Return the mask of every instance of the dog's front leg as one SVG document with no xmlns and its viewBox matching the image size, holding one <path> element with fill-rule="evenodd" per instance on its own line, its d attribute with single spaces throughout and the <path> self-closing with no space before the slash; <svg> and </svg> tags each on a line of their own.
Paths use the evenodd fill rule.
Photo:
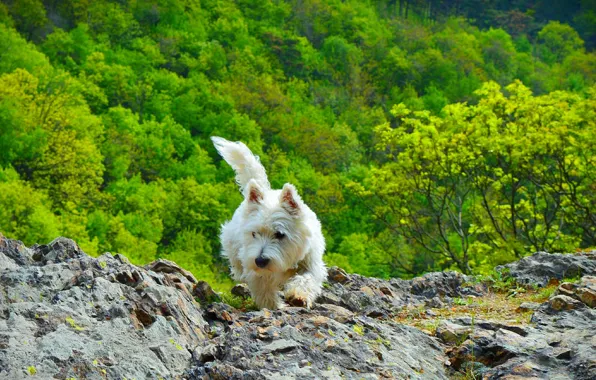
<svg viewBox="0 0 596 380">
<path fill-rule="evenodd" d="M 298 273 L 289 279 L 285 285 L 284 290 L 284 296 L 286 300 L 290 305 L 310 308 L 321 292 L 323 283 L 326 278 L 326 272 L 324 269 L 324 264 L 322 263 L 316 268 L 319 270 L 307 270 L 302 273 Z"/>
<path fill-rule="evenodd" d="M 267 308 L 272 310 L 281 308 L 283 305 L 278 294 L 279 290 L 279 283 L 254 276 L 249 276 L 246 281 L 251 293 L 251 296 L 255 303 L 260 308 Z"/>
</svg>

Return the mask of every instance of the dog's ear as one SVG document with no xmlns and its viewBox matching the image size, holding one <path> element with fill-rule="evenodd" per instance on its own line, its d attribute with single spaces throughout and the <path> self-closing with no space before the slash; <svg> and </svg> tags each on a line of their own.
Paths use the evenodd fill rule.
<svg viewBox="0 0 596 380">
<path fill-rule="evenodd" d="M 256 181 L 252 178 L 247 185 L 246 187 L 245 194 L 247 200 L 251 203 L 259 204 L 262 202 L 263 198 L 263 193 Z"/>
<path fill-rule="evenodd" d="M 293 216 L 297 216 L 300 214 L 301 210 L 300 204 L 301 200 L 294 186 L 287 183 L 283 186 L 280 197 L 280 202 L 282 206 L 289 214 Z"/>
</svg>

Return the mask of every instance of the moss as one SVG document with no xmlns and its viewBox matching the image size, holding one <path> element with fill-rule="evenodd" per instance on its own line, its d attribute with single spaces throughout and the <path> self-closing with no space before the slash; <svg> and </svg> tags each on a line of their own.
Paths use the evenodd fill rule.
<svg viewBox="0 0 596 380">
<path fill-rule="evenodd" d="M 220 294 L 223 303 L 225 303 L 237 309 L 244 311 L 256 311 L 260 309 L 258 307 L 251 298 L 245 298 L 233 295 L 228 292 L 224 292 Z"/>
</svg>

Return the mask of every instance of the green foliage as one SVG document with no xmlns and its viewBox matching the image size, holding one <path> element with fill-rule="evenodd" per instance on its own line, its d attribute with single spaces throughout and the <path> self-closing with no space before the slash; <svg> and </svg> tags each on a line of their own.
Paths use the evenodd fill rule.
<svg viewBox="0 0 596 380">
<path fill-rule="evenodd" d="M 24 69 L 32 73 L 36 73 L 47 72 L 50 68 L 49 60 L 41 53 L 37 50 L 33 44 L 27 42 L 23 37 L 19 35 L 17 31 L 1 22 L 0 24 L 0 73 L 9 73 L 19 68 Z"/>
<path fill-rule="evenodd" d="M 0 171 L 0 229 L 2 233 L 30 244 L 49 242 L 60 234 L 58 217 L 51 212 L 51 203 L 46 195 L 42 192 L 33 188 L 25 181 L 20 180 L 17 173 L 11 168 Z"/>
<path fill-rule="evenodd" d="M 593 216 L 594 147 L 587 143 L 596 134 L 594 88 L 587 99 L 570 93 L 558 92 L 534 98 L 528 88 L 517 81 L 506 88 L 509 96 L 505 97 L 497 83 L 489 82 L 475 93 L 480 97 L 477 105 L 453 104 L 444 108 L 442 117 L 433 116 L 427 111 L 412 112 L 402 103 L 392 109 L 397 127 L 393 128 L 387 123 L 376 128 L 380 140 L 378 148 L 388 153 L 388 163 L 372 169 L 363 187 L 354 187 L 374 205 L 374 214 L 395 234 L 405 237 L 414 245 L 433 254 L 437 263 L 443 268 L 456 267 L 467 274 L 474 267 L 487 269 L 532 251 L 571 251 L 580 245 L 595 241 L 596 226 Z"/>
<path fill-rule="evenodd" d="M 161 257 L 172 259 L 222 290 L 230 287 L 226 264 L 219 255 L 219 228 L 241 201 L 230 169 L 215 152 L 208 137 L 215 135 L 245 142 L 263 160 L 275 188 L 291 181 L 322 221 L 328 249 L 327 263 L 372 277 L 410 277 L 429 270 L 450 268 L 487 273 L 491 267 L 536 250 L 566 250 L 595 246 L 594 216 L 594 106 L 596 69 L 593 6 L 557 5 L 555 12 L 542 1 L 480 6 L 469 0 L 451 3 L 338 0 L 284 1 L 82 1 L 12 0 L 0 3 L 0 232 L 28 243 L 46 242 L 61 234 L 73 238 L 89 253 L 122 252 L 139 264 Z"/>
<path fill-rule="evenodd" d="M 568 25 L 562 24 L 558 22 L 554 21 L 545 26 L 538 34 L 539 50 L 545 62 L 550 63 L 560 62 L 567 56 L 576 51 L 581 51 L 584 44 L 576 31 Z"/>
</svg>

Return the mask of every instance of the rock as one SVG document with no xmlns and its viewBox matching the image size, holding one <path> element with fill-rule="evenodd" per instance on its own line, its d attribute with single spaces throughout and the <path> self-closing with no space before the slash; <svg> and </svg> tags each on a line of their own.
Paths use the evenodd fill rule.
<svg viewBox="0 0 596 380">
<path fill-rule="evenodd" d="M 445 306 L 444 304 L 439 297 L 433 297 L 432 299 L 428 300 L 425 301 L 425 305 L 432 308 L 441 308 Z"/>
<path fill-rule="evenodd" d="M 38 378 L 204 378 L 323 378 L 327 377 L 400 378 L 411 376 L 441 379 L 447 378 L 443 363 L 446 359 L 439 344 L 419 330 L 395 323 L 389 314 L 394 306 L 414 300 L 413 295 L 384 281 L 336 272 L 337 282 L 330 283 L 321 299 L 328 299 L 335 304 L 315 303 L 312 310 L 293 307 L 272 311 L 267 310 L 243 312 L 218 301 L 219 297 L 206 282 L 197 281 L 175 263 L 163 260 L 142 267 L 132 266 L 124 256 L 107 254 L 94 259 L 88 256 L 71 240 L 60 238 L 47 245 L 28 248 L 20 243 L 0 236 L 0 370 L 0 378 L 21 378 L 28 366 L 35 366 Z"/>
<path fill-rule="evenodd" d="M 208 303 L 217 302 L 221 300 L 221 298 L 210 286 L 207 282 L 203 281 L 198 281 L 195 285 L 193 289 L 193 294 L 200 302 L 204 303 Z"/>
<path fill-rule="evenodd" d="M 445 302 L 454 297 L 480 296 L 486 291 L 486 287 L 480 284 L 468 285 L 473 282 L 473 278 L 455 272 L 431 273 L 408 281 L 399 279 L 383 280 L 363 277 L 357 274 L 348 274 L 336 267 L 331 267 L 329 271 L 329 282 L 317 300 L 318 303 L 338 305 L 353 312 L 361 312 L 366 315 L 376 318 L 385 318 L 393 316 L 404 307 L 418 306 L 443 307 L 445 303 L 440 299 L 445 296 Z"/>
<path fill-rule="evenodd" d="M 575 299 L 592 308 L 596 307 L 596 277 L 590 276 L 584 276 L 579 284 L 566 282 L 559 285 L 554 295 L 558 296 L 559 295 L 570 297 Z"/>
<path fill-rule="evenodd" d="M 318 303 L 327 304 L 339 305 L 341 303 L 341 299 L 336 295 L 330 292 L 325 291 L 321 294 L 317 300 Z"/>
<path fill-rule="evenodd" d="M 596 291 L 592 289 L 583 288 L 579 288 L 576 293 L 581 301 L 588 306 L 592 308 L 596 308 Z"/>
<path fill-rule="evenodd" d="M 244 298 L 248 298 L 251 296 L 250 291 L 247 285 L 243 283 L 241 284 L 237 284 L 231 289 L 231 293 L 234 295 Z"/>
<path fill-rule="evenodd" d="M 443 363 L 446 359 L 440 346 L 430 337 L 414 328 L 401 325 L 389 320 L 379 320 L 356 314 L 335 305 L 316 305 L 311 311 L 301 308 L 287 308 L 275 311 L 265 310 L 234 314 L 235 322 L 225 326 L 225 332 L 216 338 L 220 352 L 215 361 L 205 364 L 198 363 L 187 372 L 190 379 L 198 379 L 206 373 L 222 366 L 231 366 L 242 370 L 242 378 L 266 378 L 271 375 L 280 378 L 349 378 L 404 378 L 410 376 L 433 379 L 447 379 Z M 242 357 L 234 357 L 233 348 L 245 353 Z M 336 318 L 340 314 L 346 318 Z M 247 357 L 250 361 L 245 363 Z"/>
<path fill-rule="evenodd" d="M 552 297 L 549 301 L 550 308 L 556 311 L 571 310 L 579 308 L 584 307 L 583 303 L 575 299 L 565 295 L 559 295 Z"/>
<path fill-rule="evenodd" d="M 75 242 L 69 239 L 62 237 L 57 238 L 47 245 L 37 245 L 32 247 L 33 253 L 33 260 L 41 262 L 45 264 L 49 262 L 62 262 L 67 261 L 70 259 L 74 259 L 84 254 L 83 253 Z"/>
<path fill-rule="evenodd" d="M 436 330 L 436 336 L 440 338 L 443 342 L 451 344 L 457 344 L 461 343 L 466 340 L 466 339 L 472 331 L 472 328 L 460 325 L 446 321 L 442 321 L 439 325 Z"/>
<path fill-rule="evenodd" d="M 579 283 L 561 284 L 561 293 L 542 305 L 532 304 L 526 308 L 534 311 L 531 326 L 519 326 L 507 322 L 465 317 L 448 319 L 438 326 L 435 338 L 415 328 L 396 323 L 394 318 L 406 308 L 416 310 L 421 318 L 438 318 L 454 297 L 481 296 L 487 289 L 472 278 L 456 273 L 431 273 L 412 280 L 368 278 L 333 267 L 321 295 L 311 309 L 287 306 L 279 310 L 242 311 L 225 304 L 207 283 L 195 279 L 173 262 L 161 260 L 143 267 L 134 266 L 122 255 L 105 254 L 97 258 L 90 258 L 72 241 L 60 237 L 47 245 L 28 247 L 0 235 L 0 378 L 23 378 L 28 367 L 35 366 L 38 378 L 163 378 L 210 379 L 411 378 L 446 379 L 452 374 L 444 364 L 483 378 L 514 378 L 518 377 L 595 379 L 596 340 L 594 336 L 596 312 L 592 307 L 596 277 L 584 276 Z M 550 256 L 536 256 L 534 260 L 550 262 Z M 430 305 L 437 310 L 425 310 Z"/>
<path fill-rule="evenodd" d="M 497 267 L 498 270 L 513 278 L 518 282 L 522 284 L 542 286 L 546 286 L 551 279 L 561 280 L 565 278 L 569 278 L 588 275 L 596 275 L 596 251 L 592 251 L 576 254 L 554 254 L 543 252 L 539 252 L 513 263 Z"/>
<path fill-rule="evenodd" d="M 292 340 L 284 339 L 279 340 L 275 341 L 268 345 L 263 348 L 261 352 L 265 354 L 270 353 L 278 353 L 287 352 L 293 349 L 300 347 L 300 344 Z"/>
<path fill-rule="evenodd" d="M 206 363 L 214 361 L 219 354 L 218 346 L 214 344 L 209 343 L 204 346 L 200 345 L 195 348 L 192 355 L 195 360 L 200 363 Z"/>
<path fill-rule="evenodd" d="M 540 304 L 535 302 L 524 302 L 515 310 L 518 312 L 525 312 L 537 310 L 540 306 Z"/>
<path fill-rule="evenodd" d="M 412 293 L 418 295 L 423 295 L 427 298 L 431 299 L 437 296 L 446 296 L 455 297 L 459 295 L 458 291 L 465 280 L 465 276 L 457 272 L 442 272 L 438 273 L 428 273 L 421 277 L 416 278 L 412 280 Z"/>
<path fill-rule="evenodd" d="M 354 313 L 340 306 L 329 304 L 320 304 L 315 306 L 317 310 L 320 310 L 324 315 L 337 321 L 341 323 L 346 323 L 354 318 Z"/>
<path fill-rule="evenodd" d="M 571 297 L 572 297 L 576 296 L 575 295 L 574 289 L 577 287 L 573 284 L 569 283 L 564 283 L 560 284 L 555 293 L 555 295 L 563 295 Z"/>
<path fill-rule="evenodd" d="M 208 326 L 198 305 L 187 291 L 182 291 L 165 278 L 167 274 L 136 267 L 108 254 L 95 258 L 89 257 L 71 240 L 60 237 L 49 244 L 27 248 L 18 242 L 2 237 L 0 241 L 0 253 L 15 265 L 9 268 L 5 265 L 0 268 L 0 293 L 5 300 L 0 305 L 0 378 L 23 379 L 23 371 L 32 366 L 36 368 L 38 378 L 173 378 L 180 377 L 193 361 L 189 350 L 208 338 Z M 179 279 L 184 288 L 193 286 L 187 278 Z"/>
<path fill-rule="evenodd" d="M 161 259 L 154 261 L 144 267 L 147 269 L 156 272 L 178 274 L 185 277 L 185 278 L 192 283 L 197 283 L 197 281 L 193 274 L 188 271 L 183 269 L 174 262 L 168 260 Z"/>
<path fill-rule="evenodd" d="M 347 282 L 350 278 L 348 274 L 342 269 L 337 267 L 332 267 L 328 269 L 328 276 L 329 280 L 335 282 L 344 284 L 343 283 Z"/>
<path fill-rule="evenodd" d="M 575 290 L 576 298 L 577 298 L 589 307 L 594 308 L 596 307 L 596 276 L 583 276 L 580 282 Z"/>
<path fill-rule="evenodd" d="M 494 321 L 479 320 L 466 317 L 456 318 L 447 322 L 463 326 L 469 326 L 472 330 L 466 341 L 447 350 L 450 365 L 455 369 L 461 371 L 473 369 L 477 377 L 489 379 L 504 378 L 508 379 L 523 378 L 562 378 L 591 379 L 596 378 L 596 364 L 593 359 L 596 355 L 596 340 L 593 334 L 596 323 L 596 312 L 592 309 L 584 307 L 567 311 L 556 311 L 551 308 L 549 301 L 535 310 L 532 319 L 534 326 L 521 327 Z M 552 298 L 566 297 L 565 302 L 570 302 L 577 306 L 580 302 L 570 297 L 560 295 Z"/>
</svg>

